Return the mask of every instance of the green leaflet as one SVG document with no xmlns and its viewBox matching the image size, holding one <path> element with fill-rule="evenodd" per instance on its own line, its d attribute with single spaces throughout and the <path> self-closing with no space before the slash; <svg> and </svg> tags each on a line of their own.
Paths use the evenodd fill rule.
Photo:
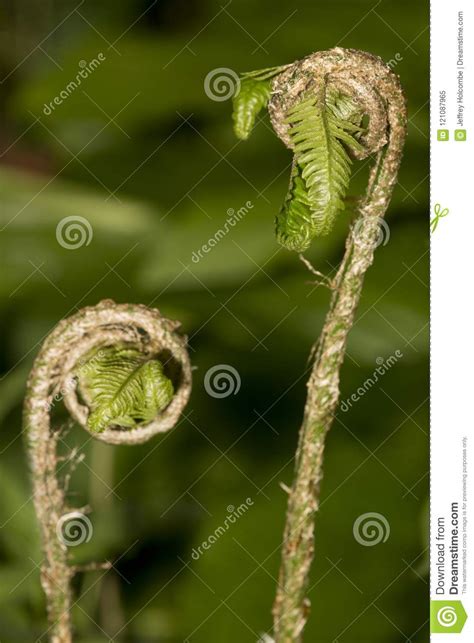
<svg viewBox="0 0 474 643">
<path fill-rule="evenodd" d="M 280 213 L 276 216 L 276 234 L 278 242 L 285 247 L 290 250 L 301 252 L 308 248 L 314 235 L 311 205 L 305 183 L 302 177 L 302 169 L 294 159 L 292 166 L 289 189 Z"/>
<path fill-rule="evenodd" d="M 237 137 L 242 140 L 246 140 L 249 136 L 259 113 L 267 104 L 271 93 L 269 80 L 255 80 L 252 78 L 246 78 L 241 80 L 239 93 L 233 98 L 233 111 L 234 131 Z"/>
<path fill-rule="evenodd" d="M 276 75 L 282 71 L 285 67 L 277 67 L 255 71 L 243 74 L 240 80 L 240 88 L 233 100 L 233 111 L 234 131 L 237 137 L 242 140 L 246 140 L 249 136 L 254 125 L 257 117 L 261 110 L 267 106 L 271 93 L 271 79 Z"/>
<path fill-rule="evenodd" d="M 283 65 L 270 68 L 261 69 L 243 73 L 241 78 L 252 78 L 258 80 L 268 80 L 274 77 L 288 67 L 290 65 Z"/>
<path fill-rule="evenodd" d="M 77 371 L 80 391 L 90 408 L 90 414 L 87 422 L 90 429 L 95 432 L 101 432 L 112 425 L 133 429 L 137 424 L 152 421 L 170 402 L 174 394 L 173 383 L 164 375 L 162 363 L 157 360 L 149 360 L 138 350 L 124 346 L 120 348 L 112 347 L 100 349 L 82 366 Z"/>
<path fill-rule="evenodd" d="M 287 121 L 290 126 L 289 134 L 294 146 L 295 161 L 298 168 L 292 175 L 289 193 L 276 222 L 277 235 L 278 241 L 288 249 L 302 251 L 308 248 L 312 239 L 317 236 L 328 234 L 332 229 L 336 216 L 343 210 L 351 173 L 351 161 L 346 146 L 354 150 L 361 150 L 362 146 L 355 137 L 362 131 L 356 121 L 360 123 L 361 117 L 351 100 L 323 86 L 319 93 L 306 96 L 288 112 Z"/>
</svg>

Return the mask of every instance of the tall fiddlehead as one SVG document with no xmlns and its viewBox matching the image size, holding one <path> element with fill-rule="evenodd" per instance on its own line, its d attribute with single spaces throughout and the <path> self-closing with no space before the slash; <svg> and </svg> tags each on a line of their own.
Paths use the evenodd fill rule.
<svg viewBox="0 0 474 643">
<path fill-rule="evenodd" d="M 272 79 L 268 108 L 275 132 L 294 155 L 289 193 L 276 219 L 277 239 L 290 250 L 304 251 L 315 237 L 329 232 L 336 217 L 343 209 L 350 177 L 351 158 L 360 159 L 373 155 L 374 161 L 369 173 L 367 190 L 358 208 L 358 216 L 349 229 L 344 256 L 332 284 L 333 292 L 329 309 L 314 355 L 295 463 L 295 477 L 289 496 L 279 581 L 274 607 L 274 636 L 276 643 L 294 643 L 300 641 L 310 608 L 306 594 L 310 568 L 314 554 L 314 516 L 319 506 L 325 439 L 333 420 L 339 397 L 339 378 L 347 341 L 361 293 L 365 274 L 373 260 L 381 218 L 387 210 L 396 181 L 406 135 L 407 114 L 404 96 L 397 76 L 378 58 L 368 53 L 350 49 L 336 49 L 317 53 L 286 67 Z"/>
<path fill-rule="evenodd" d="M 41 580 L 47 603 L 50 638 L 53 643 L 68 643 L 72 640 L 70 611 L 72 603 L 70 584 L 76 569 L 69 563 L 67 547 L 59 532 L 68 511 L 64 487 L 59 479 L 57 447 L 61 437 L 61 430 L 52 427 L 51 412 L 56 403 L 62 400 L 72 418 L 95 438 L 111 444 L 141 444 L 156 434 L 171 429 L 176 423 L 189 398 L 191 387 L 191 371 L 185 338 L 177 334 L 178 323 L 165 319 L 158 310 L 139 305 L 116 304 L 109 299 L 93 307 L 88 307 L 60 322 L 43 343 L 29 377 L 24 409 L 24 425 L 32 475 L 34 504 L 40 528 L 44 559 L 41 570 Z"/>
</svg>

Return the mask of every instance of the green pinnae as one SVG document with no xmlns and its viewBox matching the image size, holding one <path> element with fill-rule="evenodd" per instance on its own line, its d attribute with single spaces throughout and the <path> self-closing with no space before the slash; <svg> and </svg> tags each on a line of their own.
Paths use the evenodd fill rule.
<svg viewBox="0 0 474 643">
<path fill-rule="evenodd" d="M 288 110 L 285 121 L 294 155 L 289 189 L 282 207 L 276 218 L 276 234 L 278 242 L 286 249 L 301 252 L 307 250 L 315 237 L 326 235 L 331 231 L 337 218 L 345 208 L 345 203 L 352 171 L 350 153 L 364 151 L 359 139 L 363 131 L 362 124 L 363 114 L 352 99 L 332 86 L 323 78 L 318 88 L 311 88 Z M 234 130 L 238 138 L 244 140 L 248 138 L 260 111 L 267 107 L 272 93 L 271 80 L 286 67 L 278 67 L 244 74 L 241 79 L 240 90 L 233 99 Z"/>
<path fill-rule="evenodd" d="M 151 421 L 168 406 L 174 395 L 174 388 L 170 379 L 165 375 L 163 365 L 158 359 L 150 359 L 136 348 L 125 346 L 102 348 L 92 354 L 76 372 L 80 393 L 90 409 L 87 425 L 91 431 L 99 433 L 112 426 L 130 429 Z"/>
</svg>

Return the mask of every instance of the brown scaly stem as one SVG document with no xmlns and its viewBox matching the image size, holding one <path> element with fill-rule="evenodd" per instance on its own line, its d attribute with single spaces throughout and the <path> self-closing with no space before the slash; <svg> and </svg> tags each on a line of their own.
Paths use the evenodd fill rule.
<svg viewBox="0 0 474 643">
<path fill-rule="evenodd" d="M 371 170 L 366 195 L 359 209 L 359 214 L 348 235 L 345 253 L 334 282 L 334 292 L 319 341 L 307 387 L 307 397 L 296 456 L 295 477 L 289 496 L 278 589 L 273 609 L 275 643 L 299 643 L 310 611 L 306 595 L 310 569 L 314 554 L 314 519 L 320 503 L 320 485 L 323 473 L 323 458 L 326 435 L 331 426 L 339 398 L 339 381 L 348 335 L 352 327 L 366 272 L 373 261 L 381 220 L 389 205 L 402 156 L 407 120 L 405 100 L 397 77 L 379 58 L 361 51 L 337 48 L 329 51 L 316 53 L 290 66 L 273 80 L 269 110 L 276 133 L 289 147 L 288 125 L 285 121 L 286 114 L 302 94 L 318 84 L 323 79 L 351 97 L 369 118 L 368 130 L 363 140 L 365 153 L 358 158 L 375 153 L 375 162 Z"/>
<path fill-rule="evenodd" d="M 84 308 L 76 314 L 60 322 L 46 339 L 36 359 L 28 381 L 24 412 L 24 429 L 26 434 L 32 476 L 34 504 L 40 528 L 44 559 L 41 570 L 41 582 L 46 598 L 49 623 L 49 635 L 52 643 L 70 643 L 72 639 L 71 614 L 72 599 L 70 583 L 77 568 L 69 564 L 67 544 L 58 532 L 69 510 L 66 505 L 64 484 L 60 484 L 57 449 L 60 433 L 52 428 L 51 411 L 57 401 L 62 400 L 73 418 L 88 431 L 87 420 L 89 410 L 77 396 L 77 369 L 92 351 L 124 343 L 141 351 L 149 358 L 164 354 L 168 360 L 172 360 L 178 370 L 174 397 L 165 410 L 149 423 L 125 431 L 112 426 L 92 436 L 111 444 L 141 444 L 156 434 L 171 429 L 176 423 L 189 398 L 191 387 L 191 370 L 184 338 L 175 332 L 179 324 L 163 318 L 157 310 L 138 305 L 121 305 L 107 299 L 94 307 Z"/>
</svg>

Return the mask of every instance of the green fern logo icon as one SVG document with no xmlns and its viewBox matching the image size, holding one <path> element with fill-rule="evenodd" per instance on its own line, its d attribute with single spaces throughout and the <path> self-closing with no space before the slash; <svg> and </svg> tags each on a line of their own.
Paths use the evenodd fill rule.
<svg viewBox="0 0 474 643">
<path fill-rule="evenodd" d="M 436 229 L 438 225 L 440 219 L 446 217 L 449 213 L 449 208 L 442 208 L 438 202 L 434 207 L 434 212 L 435 216 L 431 219 L 430 224 L 432 234 Z"/>
</svg>

